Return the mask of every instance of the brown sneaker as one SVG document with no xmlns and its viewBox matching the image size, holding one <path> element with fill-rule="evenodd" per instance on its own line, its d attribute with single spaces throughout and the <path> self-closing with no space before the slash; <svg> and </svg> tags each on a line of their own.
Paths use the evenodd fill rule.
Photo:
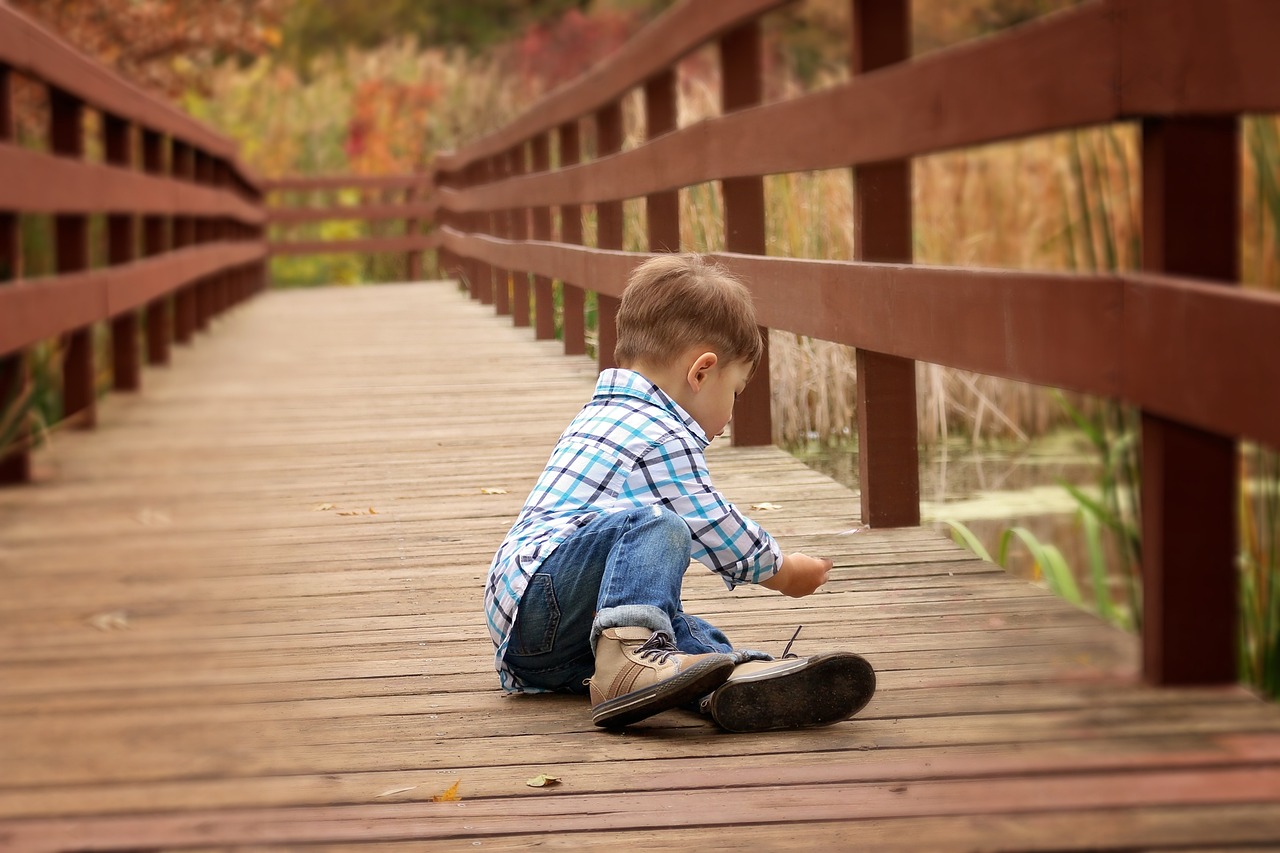
<svg viewBox="0 0 1280 853">
<path fill-rule="evenodd" d="M 595 672 L 589 682 L 593 724 L 604 727 L 622 727 L 683 704 L 720 686 L 734 670 L 734 656 L 727 654 L 707 654 L 693 655 L 680 652 L 667 634 L 639 627 L 607 628 L 597 640 Z"/>
<path fill-rule="evenodd" d="M 874 693 L 876 682 L 874 670 L 866 660 L 854 653 L 836 652 L 771 661 L 751 661 L 738 665 L 727 681 L 702 701 L 700 709 L 726 730 L 739 733 L 824 726 L 847 719 L 865 707 Z"/>
</svg>

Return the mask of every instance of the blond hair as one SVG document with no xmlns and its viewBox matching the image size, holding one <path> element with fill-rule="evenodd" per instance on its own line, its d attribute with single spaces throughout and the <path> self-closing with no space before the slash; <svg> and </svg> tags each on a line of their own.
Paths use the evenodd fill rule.
<svg viewBox="0 0 1280 853">
<path fill-rule="evenodd" d="M 751 293 L 745 285 L 709 258 L 695 254 L 660 254 L 637 266 L 630 275 L 617 316 L 617 342 L 614 354 L 615 362 L 624 368 L 641 361 L 663 367 L 695 346 L 704 346 L 728 362 L 749 361 L 754 369 L 764 352 L 764 343 L 757 324 Z"/>
</svg>

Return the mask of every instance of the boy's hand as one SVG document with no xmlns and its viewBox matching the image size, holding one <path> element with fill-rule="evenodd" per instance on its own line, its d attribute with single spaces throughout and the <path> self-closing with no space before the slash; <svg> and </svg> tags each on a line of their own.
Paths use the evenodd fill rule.
<svg viewBox="0 0 1280 853">
<path fill-rule="evenodd" d="M 811 594 L 828 580 L 833 564 L 829 558 L 815 558 L 797 552 L 785 555 L 780 570 L 767 580 L 761 582 L 761 586 L 777 591 L 790 597 L 802 597 Z"/>
</svg>

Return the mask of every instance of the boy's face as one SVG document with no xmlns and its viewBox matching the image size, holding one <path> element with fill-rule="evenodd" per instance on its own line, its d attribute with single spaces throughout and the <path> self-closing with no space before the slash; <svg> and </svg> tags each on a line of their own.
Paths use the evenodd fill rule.
<svg viewBox="0 0 1280 853">
<path fill-rule="evenodd" d="M 691 370 L 689 378 L 697 380 L 697 386 L 684 405 L 686 409 L 704 431 L 708 439 L 713 439 L 724 431 L 731 418 L 736 397 L 743 391 L 752 372 L 752 363 L 744 360 L 728 362 L 709 353 L 711 364 L 707 367 L 705 355 Z"/>
</svg>

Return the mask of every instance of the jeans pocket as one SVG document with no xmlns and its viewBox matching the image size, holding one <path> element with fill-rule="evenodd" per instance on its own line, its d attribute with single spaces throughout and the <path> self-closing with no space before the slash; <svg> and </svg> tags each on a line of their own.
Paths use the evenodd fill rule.
<svg viewBox="0 0 1280 853">
<path fill-rule="evenodd" d="M 510 643 L 510 652 L 523 656 L 546 654 L 553 649 L 561 614 L 550 575 L 539 572 L 533 575 L 520 601 Z"/>
</svg>

